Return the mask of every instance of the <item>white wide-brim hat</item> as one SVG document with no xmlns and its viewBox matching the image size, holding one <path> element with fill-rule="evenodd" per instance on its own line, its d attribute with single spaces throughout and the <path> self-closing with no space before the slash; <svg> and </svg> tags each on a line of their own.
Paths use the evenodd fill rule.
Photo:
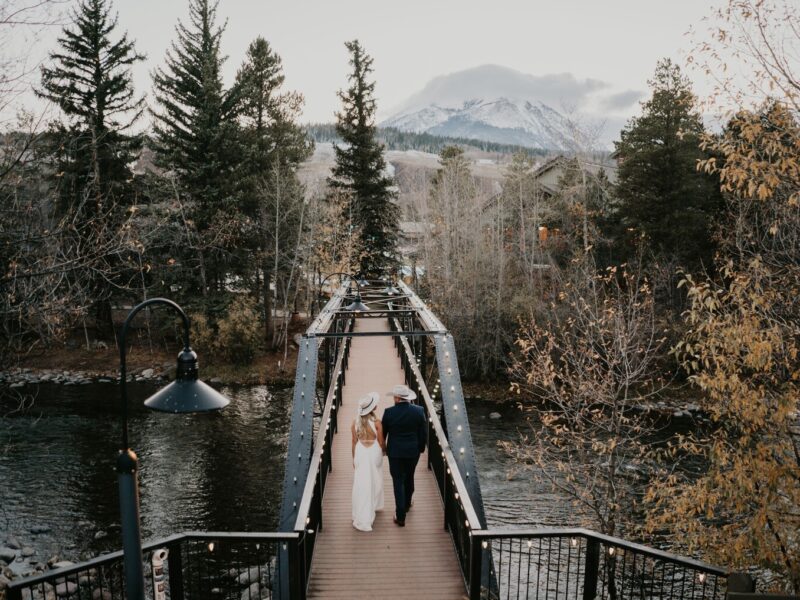
<svg viewBox="0 0 800 600">
<path fill-rule="evenodd" d="M 411 390 L 408 386 L 402 384 L 394 386 L 391 392 L 387 393 L 387 396 L 391 396 L 400 398 L 405 401 L 410 401 L 416 399 L 417 397 L 416 393 Z"/>
<path fill-rule="evenodd" d="M 377 408 L 380 396 L 377 392 L 370 392 L 364 397 L 359 401 L 359 416 L 365 416 Z"/>
</svg>

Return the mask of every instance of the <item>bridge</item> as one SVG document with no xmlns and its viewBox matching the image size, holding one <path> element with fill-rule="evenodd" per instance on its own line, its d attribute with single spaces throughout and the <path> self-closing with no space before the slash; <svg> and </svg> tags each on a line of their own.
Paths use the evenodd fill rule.
<svg viewBox="0 0 800 600">
<path fill-rule="evenodd" d="M 344 281 L 304 333 L 299 346 L 279 524 L 276 532 L 189 532 L 150 541 L 142 545 L 148 597 L 159 599 L 301 600 L 306 598 L 545 599 L 585 600 L 634 598 L 723 599 L 734 588 L 725 569 L 581 528 L 556 529 L 496 528 L 487 524 L 453 337 L 423 301 L 404 283 Z M 415 502 L 403 529 L 392 524 L 394 509 L 388 465 L 384 460 L 385 509 L 377 517 L 371 534 L 357 531 L 351 525 L 352 464 L 349 427 L 359 398 L 369 391 L 384 393 L 400 382 L 414 389 L 428 420 L 428 448 L 417 469 Z M 9 600 L 64 598 L 112 600 L 125 598 L 121 551 L 12 583 L 8 590 Z"/>
</svg>

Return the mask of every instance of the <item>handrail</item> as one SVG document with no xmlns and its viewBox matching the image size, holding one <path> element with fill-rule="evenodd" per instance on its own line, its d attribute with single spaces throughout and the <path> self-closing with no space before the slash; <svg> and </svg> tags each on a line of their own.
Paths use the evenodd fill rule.
<svg viewBox="0 0 800 600">
<path fill-rule="evenodd" d="M 168 546 L 173 546 L 181 542 L 191 540 L 204 540 L 209 539 L 235 541 L 255 540 L 300 541 L 300 532 L 210 532 L 188 531 L 147 541 L 142 544 L 142 551 L 145 552 Z M 7 586 L 8 590 L 27 588 L 56 579 L 61 579 L 94 568 L 106 565 L 122 559 L 124 554 L 122 550 L 101 555 L 83 562 L 57 569 L 50 570 L 37 575 L 11 581 Z"/>
<path fill-rule="evenodd" d="M 409 360 L 409 364 L 417 382 L 418 389 L 427 409 L 429 420 L 437 437 L 453 483 L 458 494 L 471 530 L 477 530 L 481 528 L 481 523 L 473 506 L 467 489 L 464 483 L 463 479 L 438 415 L 434 404 L 425 384 L 423 376 L 419 369 L 407 340 L 400 335 L 400 341 Z M 396 328 L 401 331 L 399 323 L 394 319 Z"/>
<path fill-rule="evenodd" d="M 320 469 L 325 444 L 329 436 L 327 435 L 330 425 L 332 412 L 336 409 L 334 404 L 339 388 L 339 377 L 342 373 L 343 362 L 348 350 L 347 346 L 350 342 L 346 337 L 338 356 L 334 371 L 337 375 L 335 383 L 329 389 L 320 422 L 320 429 L 317 434 L 307 477 L 295 525 L 295 531 L 304 531 L 311 506 L 314 488 L 316 484 L 317 475 Z M 321 428 L 324 424 L 325 429 Z"/>
<path fill-rule="evenodd" d="M 501 527 L 497 528 L 490 528 L 473 531 L 473 536 L 481 540 L 490 539 L 567 537 L 579 537 L 600 542 L 608 546 L 629 550 L 654 558 L 677 564 L 694 568 L 717 576 L 726 577 L 730 574 L 729 570 L 688 557 L 681 556 L 633 542 L 600 533 L 584 528 L 522 528 Z"/>
</svg>

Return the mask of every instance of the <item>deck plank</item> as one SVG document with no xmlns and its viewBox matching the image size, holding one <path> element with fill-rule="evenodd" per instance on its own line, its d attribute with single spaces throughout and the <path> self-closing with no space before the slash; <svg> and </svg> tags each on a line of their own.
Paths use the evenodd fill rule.
<svg viewBox="0 0 800 600">
<path fill-rule="evenodd" d="M 323 504 L 323 528 L 316 542 L 308 592 L 309 599 L 368 599 L 379 598 L 386 600 L 415 598 L 422 599 L 462 600 L 467 596 L 451 538 L 443 527 L 443 511 L 434 476 L 427 468 L 427 455 L 423 454 L 415 474 L 414 506 L 407 516 L 404 529 L 391 522 L 395 509 L 387 458 L 383 462 L 385 509 L 377 514 L 372 532 L 366 533 L 353 529 L 351 515 L 351 495 L 353 474 L 349 425 L 355 416 L 358 400 L 370 391 L 380 392 L 382 405 L 379 414 L 393 403 L 385 394 L 395 385 L 403 382 L 403 371 L 392 338 L 380 336 L 353 338 L 338 431 L 333 440 L 333 470 L 328 476 Z M 388 321 L 380 319 L 359 319 L 355 331 L 388 331 Z"/>
</svg>

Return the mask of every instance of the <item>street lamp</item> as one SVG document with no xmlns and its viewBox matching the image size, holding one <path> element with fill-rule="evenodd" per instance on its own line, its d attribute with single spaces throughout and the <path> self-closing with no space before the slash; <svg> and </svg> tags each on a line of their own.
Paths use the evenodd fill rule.
<svg viewBox="0 0 800 600">
<path fill-rule="evenodd" d="M 357 288 L 354 301 L 346 307 L 344 310 L 356 312 L 365 312 L 370 309 L 362 302 L 360 291 Z"/>
<path fill-rule="evenodd" d="M 207 412 L 218 410 L 228 405 L 230 400 L 198 379 L 198 367 L 197 356 L 190 346 L 188 315 L 175 302 L 162 298 L 153 298 L 140 303 L 131 310 L 124 323 L 119 337 L 120 359 L 120 388 L 122 403 L 122 444 L 117 460 L 126 597 L 130 600 L 144 600 L 144 578 L 141 546 L 137 455 L 129 448 L 128 433 L 128 410 L 126 360 L 126 339 L 129 326 L 136 314 L 146 307 L 157 304 L 165 305 L 178 312 L 183 322 L 183 349 L 179 355 L 175 381 L 158 391 L 145 401 L 145 406 L 154 410 L 173 413 L 184 413 Z"/>
</svg>

